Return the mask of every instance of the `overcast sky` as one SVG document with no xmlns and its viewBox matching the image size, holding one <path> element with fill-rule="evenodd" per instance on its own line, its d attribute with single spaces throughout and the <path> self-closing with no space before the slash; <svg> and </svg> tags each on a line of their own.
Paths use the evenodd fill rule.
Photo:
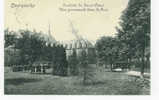
<svg viewBox="0 0 159 100">
<path fill-rule="evenodd" d="M 22 29 L 27 28 L 31 30 L 36 29 L 37 31 L 41 31 L 45 33 L 45 34 L 48 33 L 48 24 L 50 23 L 51 32 L 55 39 L 60 41 L 69 40 L 75 38 L 73 34 L 71 33 L 71 29 L 69 20 L 73 22 L 74 27 L 78 30 L 78 34 L 90 40 L 95 40 L 100 37 L 104 35 L 107 36 L 111 36 L 115 34 L 113 33 L 116 33 L 115 27 L 118 26 L 119 19 L 121 15 L 121 12 L 126 8 L 128 1 L 129 0 L 5 0 L 5 28 L 9 28 L 9 29 L 17 31 L 18 29 Z M 93 4 L 97 3 L 100 4 L 104 4 L 104 9 L 107 9 L 107 11 L 96 12 L 96 11 L 91 12 L 85 11 L 68 12 L 60 11 L 59 8 L 68 8 L 63 6 L 64 2 L 66 4 Z M 32 8 L 30 7 L 25 7 L 23 8 L 19 7 L 15 7 L 11 8 L 11 3 L 20 4 L 32 4 L 36 6 Z M 74 8 L 78 8 L 80 7 L 76 7 Z"/>
</svg>

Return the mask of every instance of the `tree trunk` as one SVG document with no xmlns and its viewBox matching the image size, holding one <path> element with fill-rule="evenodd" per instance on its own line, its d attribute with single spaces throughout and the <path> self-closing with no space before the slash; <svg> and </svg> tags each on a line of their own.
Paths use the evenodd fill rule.
<svg viewBox="0 0 159 100">
<path fill-rule="evenodd" d="M 142 65 L 141 66 L 141 78 L 143 78 L 145 66 L 145 61 L 144 56 L 145 58 L 144 53 L 145 55 L 145 49 L 143 49 L 141 61 Z"/>
<path fill-rule="evenodd" d="M 86 85 L 86 76 L 87 78 L 86 73 L 86 69 L 84 69 L 83 76 L 84 74 L 83 80 L 83 84 Z"/>
<path fill-rule="evenodd" d="M 112 72 L 113 70 L 113 64 L 111 62 L 110 66 Z"/>
<path fill-rule="evenodd" d="M 37 72 L 37 68 L 35 66 L 34 72 L 36 73 Z"/>
<path fill-rule="evenodd" d="M 131 58 L 128 58 L 128 61 L 126 67 L 127 65 L 127 70 L 128 72 L 131 68 Z"/>
<path fill-rule="evenodd" d="M 107 67 L 107 65 L 105 61 L 104 66 L 106 69 Z"/>
</svg>

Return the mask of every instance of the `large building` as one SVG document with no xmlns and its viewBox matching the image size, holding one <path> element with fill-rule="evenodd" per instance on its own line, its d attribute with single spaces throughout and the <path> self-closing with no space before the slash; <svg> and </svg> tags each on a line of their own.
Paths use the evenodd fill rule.
<svg viewBox="0 0 159 100">
<path fill-rule="evenodd" d="M 75 50 L 77 54 L 76 54 L 78 58 L 79 58 L 83 50 L 85 50 L 87 54 L 87 55 L 91 56 L 95 56 L 96 54 L 95 49 L 93 43 L 88 40 L 83 38 L 82 36 L 78 34 L 78 30 L 74 28 L 74 27 L 71 21 L 70 22 L 71 32 L 75 37 L 76 39 L 68 41 L 63 42 L 61 43 L 55 40 L 55 38 L 51 35 L 50 24 L 49 27 L 48 34 L 50 38 L 50 40 L 48 38 L 48 41 L 53 41 L 52 42 L 52 44 L 60 45 L 64 45 L 63 46 L 66 50 L 66 56 L 68 60 L 68 57 L 72 55 L 73 51 L 74 50 Z"/>
<path fill-rule="evenodd" d="M 92 53 L 95 53 L 93 44 L 89 41 L 87 40 L 83 40 L 85 39 L 80 40 L 74 39 L 76 40 L 73 40 L 63 43 L 64 48 L 65 46 L 66 52 L 66 56 L 68 60 L 68 57 L 72 55 L 74 49 L 76 52 L 76 54 L 78 58 L 79 58 L 83 50 L 85 50 L 88 55 Z"/>
</svg>

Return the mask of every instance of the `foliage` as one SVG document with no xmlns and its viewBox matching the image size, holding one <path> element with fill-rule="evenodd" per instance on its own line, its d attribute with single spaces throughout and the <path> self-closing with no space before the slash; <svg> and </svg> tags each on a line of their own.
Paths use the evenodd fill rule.
<svg viewBox="0 0 159 100">
<path fill-rule="evenodd" d="M 14 45 L 16 43 L 17 37 L 16 33 L 13 31 L 9 31 L 9 29 L 5 29 L 4 33 L 4 37 L 5 41 L 4 47 L 6 47 Z"/>
<path fill-rule="evenodd" d="M 88 72 L 87 73 L 88 63 L 88 55 L 86 51 L 84 50 L 82 50 L 80 58 L 80 66 L 82 67 L 83 71 L 83 83 L 85 86 L 88 82 L 86 81 L 90 79 L 89 78 L 93 75 L 91 74 L 87 74 Z"/>
<path fill-rule="evenodd" d="M 114 61 L 118 60 L 119 56 L 117 55 L 119 55 L 118 50 L 119 52 L 119 47 L 118 43 L 117 38 L 111 37 L 102 37 L 98 40 L 97 41 L 95 46 L 97 51 L 97 55 L 101 63 L 102 61 L 106 66 L 107 64 L 111 65 L 115 62 Z"/>
<path fill-rule="evenodd" d="M 16 63 L 13 64 L 18 65 L 28 65 L 32 66 L 35 63 L 41 61 L 46 61 L 52 63 L 49 65 L 55 65 L 53 66 L 54 72 L 54 74 L 61 75 L 67 75 L 67 67 L 66 54 L 65 49 L 63 46 L 57 45 L 54 44 L 49 42 L 43 38 L 45 36 L 41 35 L 44 33 L 39 32 L 39 33 L 34 30 L 35 31 L 24 30 L 20 30 L 17 32 L 13 32 L 15 33 L 15 35 L 10 34 L 9 30 L 6 30 L 5 33 L 6 33 L 5 38 L 6 36 L 5 41 L 8 41 L 4 43 L 7 46 L 12 45 L 13 47 L 13 54 L 9 56 L 6 55 L 5 57 L 6 59 L 10 58 L 15 57 L 16 51 L 18 51 L 18 55 L 20 58 L 20 62 L 18 59 Z M 20 35 L 18 36 L 20 37 L 16 38 L 16 34 L 18 34 Z M 11 59 L 12 61 L 13 63 L 13 59 Z M 11 52 L 7 53 L 10 54 Z M 11 56 L 13 57 L 10 57 Z M 21 63 L 18 63 L 19 62 Z"/>
<path fill-rule="evenodd" d="M 123 48 L 122 50 L 126 52 L 127 52 L 127 57 L 130 58 L 137 57 L 141 57 L 142 59 L 142 63 L 143 65 L 141 67 L 141 73 L 143 73 L 144 66 L 145 50 L 148 46 L 149 49 L 150 43 L 150 0 L 130 0 L 126 9 L 121 17 L 121 19 L 120 24 L 121 28 L 117 28 L 118 33 L 118 37 L 121 43 Z M 124 55 L 123 53 L 122 55 Z"/>
<path fill-rule="evenodd" d="M 27 30 L 22 30 L 20 31 L 21 39 L 20 37 L 15 45 L 15 47 L 21 51 L 20 54 L 20 55 L 22 58 L 21 64 L 31 64 L 37 60 L 38 60 L 39 57 L 42 53 L 42 39 L 41 41 L 37 33 L 32 33 L 31 31 Z"/>
<path fill-rule="evenodd" d="M 87 48 L 88 52 L 87 53 L 88 63 L 91 64 L 96 64 L 97 62 L 97 57 L 96 53 L 95 48 Z"/>
<path fill-rule="evenodd" d="M 77 54 L 75 49 L 73 49 L 73 51 L 72 55 L 69 56 L 68 60 L 68 64 L 70 69 L 70 73 L 73 75 L 77 75 L 79 70 L 78 69 L 78 65 L 77 67 L 78 63 Z"/>
<path fill-rule="evenodd" d="M 86 67 L 88 63 L 88 57 L 86 51 L 83 49 L 80 56 L 79 61 L 80 65 L 82 65 L 82 67 Z"/>
<path fill-rule="evenodd" d="M 68 63 L 66 59 L 66 52 L 64 47 L 63 46 L 59 46 L 59 45 L 53 49 L 55 49 L 54 55 L 56 56 L 52 58 L 54 58 L 54 59 L 53 74 L 56 75 L 66 76 L 67 75 Z"/>
<path fill-rule="evenodd" d="M 4 65 L 6 66 L 19 65 L 21 63 L 20 60 L 21 62 L 20 51 L 12 47 L 6 47 L 4 50 L 4 55 L 5 53 L 4 58 Z"/>
</svg>

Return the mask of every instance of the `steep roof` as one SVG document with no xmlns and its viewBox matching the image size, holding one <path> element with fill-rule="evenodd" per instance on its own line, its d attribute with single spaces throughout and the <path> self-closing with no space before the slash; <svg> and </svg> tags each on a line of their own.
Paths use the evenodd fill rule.
<svg viewBox="0 0 159 100">
<path fill-rule="evenodd" d="M 68 41 L 64 43 L 63 42 L 63 46 L 67 49 L 74 49 L 87 48 L 93 48 L 93 45 L 90 41 L 86 40 L 81 40 L 73 39 L 75 40 Z"/>
</svg>

